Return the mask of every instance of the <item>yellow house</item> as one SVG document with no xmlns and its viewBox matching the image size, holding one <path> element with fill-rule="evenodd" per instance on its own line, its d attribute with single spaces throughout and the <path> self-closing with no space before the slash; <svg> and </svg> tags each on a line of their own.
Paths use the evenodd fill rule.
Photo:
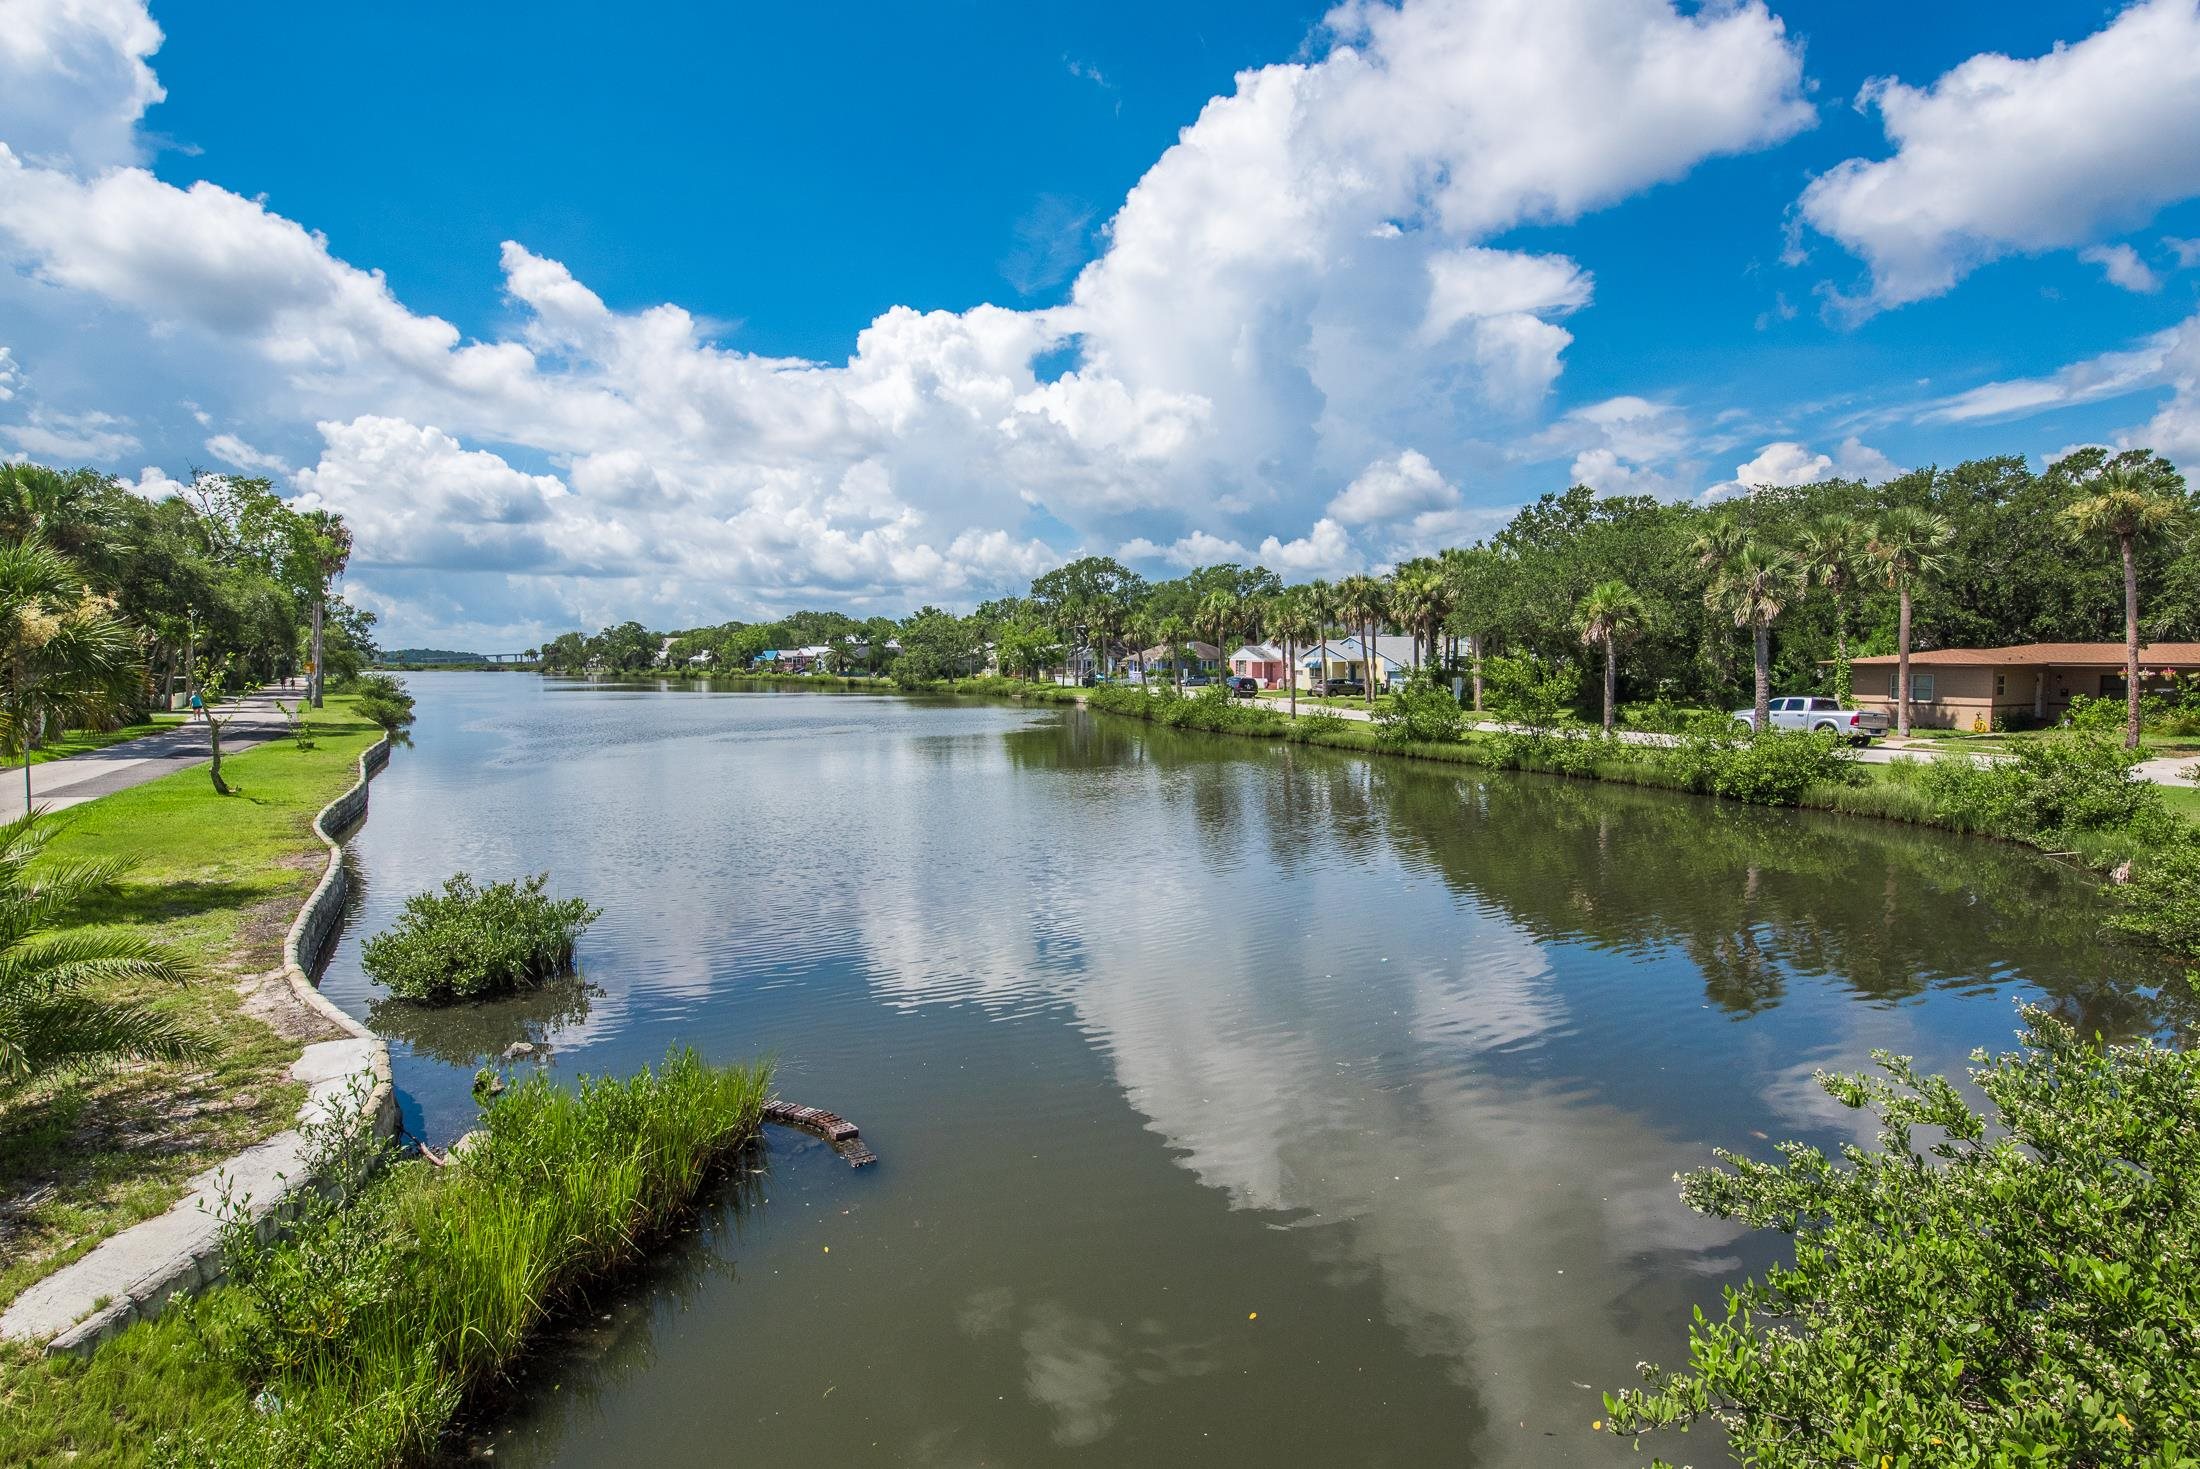
<svg viewBox="0 0 2200 1469">
<path fill-rule="evenodd" d="M 1936 649 L 1911 652 L 1911 725 L 1959 729 L 1990 728 L 1997 718 L 2011 724 L 2049 724 L 2059 719 L 2075 696 L 2123 698 L 2126 690 L 2125 649 L 2122 643 L 2040 643 L 1985 649 Z M 1897 720 L 1898 656 L 1888 654 L 1853 659 L 1852 687 L 1858 708 L 1885 710 L 1892 726 Z M 2159 687 L 2172 675 L 2200 672 L 2200 643 L 2157 643 L 2140 648 L 2141 688 Z"/>
</svg>

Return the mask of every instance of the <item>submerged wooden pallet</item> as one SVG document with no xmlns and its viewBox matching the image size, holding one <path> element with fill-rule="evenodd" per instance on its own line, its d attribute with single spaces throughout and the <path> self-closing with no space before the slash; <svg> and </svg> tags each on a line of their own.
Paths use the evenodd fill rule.
<svg viewBox="0 0 2200 1469">
<path fill-rule="evenodd" d="M 782 1101 L 773 1101 L 764 1106 L 763 1121 L 797 1128 L 828 1141 L 854 1169 L 877 1163 L 877 1157 L 861 1139 L 858 1126 L 831 1112 Z"/>
</svg>

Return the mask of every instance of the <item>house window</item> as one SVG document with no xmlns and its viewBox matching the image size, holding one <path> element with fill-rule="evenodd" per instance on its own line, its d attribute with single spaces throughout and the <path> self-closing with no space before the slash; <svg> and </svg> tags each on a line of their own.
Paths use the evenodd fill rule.
<svg viewBox="0 0 2200 1469">
<path fill-rule="evenodd" d="M 2100 693 L 2102 697 L 2126 698 L 2128 685 L 2126 677 L 2121 674 L 2103 674 L 2100 678 Z"/>
<path fill-rule="evenodd" d="M 1935 674 L 1913 669 L 1911 675 L 1911 699 L 1914 704 L 1932 702 L 1935 697 Z M 1896 701 L 1901 698 L 1900 673 L 1899 668 L 1890 672 L 1889 692 L 1888 697 Z"/>
<path fill-rule="evenodd" d="M 1994 676 L 1994 686 L 1993 690 L 1996 700 L 2006 695 L 2006 676 L 2003 672 L 1997 671 Z"/>
</svg>

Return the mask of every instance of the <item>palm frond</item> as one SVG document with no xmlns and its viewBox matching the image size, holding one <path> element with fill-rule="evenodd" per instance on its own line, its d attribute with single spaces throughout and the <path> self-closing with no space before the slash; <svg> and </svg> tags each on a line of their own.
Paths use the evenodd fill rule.
<svg viewBox="0 0 2200 1469">
<path fill-rule="evenodd" d="M 190 1060 L 204 1053 L 205 1043 L 171 1018 L 143 1006 L 110 1002 L 74 990 L 24 999 L 0 998 L 0 1086 L 18 1084 L 37 1076 L 59 1072 L 80 1073 L 102 1069 L 122 1060 Z"/>
</svg>

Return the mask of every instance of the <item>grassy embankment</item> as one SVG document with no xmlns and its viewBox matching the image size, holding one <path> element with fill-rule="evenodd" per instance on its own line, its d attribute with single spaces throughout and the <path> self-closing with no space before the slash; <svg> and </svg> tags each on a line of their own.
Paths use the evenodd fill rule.
<svg viewBox="0 0 2200 1469">
<path fill-rule="evenodd" d="M 104 748 L 146 735 L 174 729 L 182 725 L 183 714 L 156 714 L 146 720 L 104 731 L 72 730 L 30 752 L 29 763 L 35 765 Z"/>
<path fill-rule="evenodd" d="M 131 1066 L 103 1076 L 61 1079 L 0 1096 L 0 1305 L 108 1235 L 169 1207 L 186 1179 L 246 1145 L 288 1127 L 303 1093 L 285 1075 L 303 1040 L 327 1038 L 319 1027 L 308 1031 L 285 985 L 261 985 L 241 994 L 238 981 L 279 967 L 282 937 L 324 867 L 325 849 L 310 829 L 315 814 L 355 780 L 357 758 L 381 733 L 333 697 L 314 723 L 314 747 L 302 751 L 287 739 L 261 744 L 224 761 L 224 773 L 240 793 L 219 798 L 201 766 L 55 814 L 62 829 L 48 849 L 51 860 L 122 857 L 135 865 L 116 892 L 81 917 L 84 925 L 128 925 L 157 939 L 194 963 L 200 978 L 180 989 L 145 992 L 117 985 L 117 996 L 146 1000 L 178 1017 L 206 1043 L 205 1059 L 193 1064 Z"/>
<path fill-rule="evenodd" d="M 707 1066 L 687 1052 L 629 1081 L 593 1081 L 570 1093 L 538 1074 L 489 1106 L 481 1130 L 449 1170 L 414 1159 L 381 1170 L 351 1199 L 310 1209 L 288 1241 L 261 1248 L 233 1230 L 228 1283 L 154 1321 L 131 1326 L 86 1358 L 17 1362 L 0 1419 L 0 1464 L 130 1469 L 150 1463 L 247 1469 L 372 1469 L 433 1461 L 458 1413 L 486 1406 L 546 1320 L 644 1257 L 758 1136 L 770 1068 Z"/>
</svg>

